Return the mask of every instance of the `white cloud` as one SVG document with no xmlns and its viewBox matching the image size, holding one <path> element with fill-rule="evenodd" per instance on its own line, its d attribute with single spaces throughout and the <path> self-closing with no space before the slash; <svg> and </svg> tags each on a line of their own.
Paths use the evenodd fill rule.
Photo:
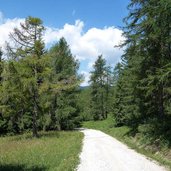
<svg viewBox="0 0 171 171">
<path fill-rule="evenodd" d="M 122 35 L 122 31 L 112 26 L 113 27 L 105 27 L 101 29 L 99 28 L 91 28 L 85 32 L 84 31 L 84 22 L 79 20 L 76 20 L 74 24 L 70 24 L 66 23 L 63 27 L 64 28 L 56 28 L 48 27 L 47 25 L 46 30 L 44 36 L 44 40 L 46 45 L 49 46 L 55 42 L 57 42 L 61 37 L 65 37 L 65 38 L 70 46 L 72 52 L 81 63 L 87 63 L 87 70 L 81 71 L 85 76 L 86 77 L 85 82 L 86 85 L 89 77 L 88 73 L 92 68 L 94 62 L 97 58 L 97 56 L 102 54 L 103 56 L 111 66 L 114 66 L 120 59 L 121 54 L 122 56 L 123 50 L 118 48 L 114 48 L 114 46 L 119 44 L 120 42 L 124 41 L 124 39 Z M 0 45 L 3 49 L 5 45 L 5 41 L 9 41 L 9 33 L 12 32 L 12 31 L 14 27 L 19 27 L 20 23 L 24 21 L 24 19 L 19 18 L 9 19 L 5 19 L 3 16 L 2 12 L 0 12 Z"/>
<path fill-rule="evenodd" d="M 21 22 L 25 21 L 23 20 L 25 19 L 16 18 L 12 19 L 8 19 L 2 18 L 1 20 L 1 13 L 0 15 L 0 20 L 3 21 L 0 25 L 0 48 L 1 46 L 4 51 L 5 47 L 5 41 L 9 41 L 9 33 L 11 33 L 15 27 L 19 27 Z"/>
<path fill-rule="evenodd" d="M 46 45 L 47 44 L 54 42 L 58 40 L 62 37 L 66 37 L 65 38 L 70 46 L 72 52 L 81 63 L 84 63 L 84 61 L 88 61 L 87 67 L 87 71 L 81 71 L 81 72 L 85 77 L 85 82 L 81 85 L 86 85 L 88 84 L 89 76 L 88 71 L 92 70 L 93 65 L 95 61 L 97 58 L 97 56 L 102 54 L 103 56 L 107 61 L 107 63 L 113 66 L 118 62 L 120 61 L 120 58 L 123 53 L 123 49 L 115 48 L 115 46 L 120 44 L 120 43 L 124 41 L 124 37 L 122 35 L 122 31 L 112 26 L 113 27 L 106 27 L 102 29 L 96 28 L 91 28 L 86 32 L 84 32 L 84 22 L 77 19 L 74 25 L 70 24 L 65 24 L 63 28 L 60 29 L 52 28 L 47 27 L 47 30 L 44 38 L 45 38 Z"/>
<path fill-rule="evenodd" d="M 94 64 L 94 60 L 92 63 L 92 61 L 88 63 L 88 69 L 91 70 L 92 70 Z"/>
<path fill-rule="evenodd" d="M 65 38 L 70 45 L 74 45 L 76 41 L 78 41 L 80 39 L 82 31 L 83 31 L 84 23 L 82 21 L 78 20 L 76 20 L 75 25 L 71 25 L 67 23 L 66 23 L 62 29 L 46 27 L 46 31 L 44 37 L 45 42 L 46 44 L 55 42 L 61 38 L 61 37 L 65 37 Z"/>
<path fill-rule="evenodd" d="M 84 28 L 84 24 L 83 21 L 77 20 L 76 21 L 74 25 L 70 24 L 65 24 L 63 28 L 61 29 L 51 28 L 47 27 L 47 30 L 45 36 L 45 41 L 47 44 L 50 43 L 57 41 L 60 37 L 65 37 L 65 38 L 69 44 L 72 52 L 72 53 L 77 56 L 75 57 L 81 61 L 89 59 L 91 63 L 94 62 L 98 55 L 102 54 L 104 58 L 106 58 L 108 62 L 112 64 L 116 63 L 119 59 L 122 53 L 122 50 L 118 48 L 114 48 L 115 45 L 117 45 L 124 40 L 123 36 L 122 35 L 122 31 L 114 27 L 106 27 L 102 29 L 94 28 L 90 28 L 87 32 L 83 32 Z"/>
<path fill-rule="evenodd" d="M 81 71 L 81 73 L 84 77 L 84 82 L 80 84 L 82 85 L 80 86 L 87 86 L 88 84 L 88 82 L 90 78 L 90 73 L 87 71 Z"/>
</svg>

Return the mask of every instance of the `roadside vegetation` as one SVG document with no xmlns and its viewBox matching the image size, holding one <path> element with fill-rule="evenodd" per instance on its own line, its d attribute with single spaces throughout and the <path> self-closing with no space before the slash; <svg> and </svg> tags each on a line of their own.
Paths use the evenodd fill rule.
<svg viewBox="0 0 171 171">
<path fill-rule="evenodd" d="M 63 170 L 68 171 L 72 171 L 76 168 L 79 163 L 79 154 L 81 150 L 83 134 L 77 131 L 52 131 L 48 132 L 40 132 L 40 138 L 32 138 L 31 133 L 16 136 L 0 137 L 0 171 L 8 171 L 10 170 L 15 171 L 24 171 L 22 170 L 29 171 L 61 171 Z"/>
<path fill-rule="evenodd" d="M 99 121 L 87 121 L 83 123 L 83 127 L 86 128 L 99 130 L 104 132 L 109 135 L 110 135 L 115 138 L 127 145 L 132 149 L 134 149 L 138 152 L 145 155 L 146 156 L 157 161 L 161 164 L 167 166 L 171 171 L 171 149 L 166 146 L 161 147 L 160 149 L 155 146 L 155 143 L 151 143 L 148 139 L 142 136 L 140 136 L 137 132 L 137 134 L 133 136 L 131 128 L 127 126 L 115 127 L 114 125 L 115 121 L 110 116 L 108 119 Z"/>
</svg>

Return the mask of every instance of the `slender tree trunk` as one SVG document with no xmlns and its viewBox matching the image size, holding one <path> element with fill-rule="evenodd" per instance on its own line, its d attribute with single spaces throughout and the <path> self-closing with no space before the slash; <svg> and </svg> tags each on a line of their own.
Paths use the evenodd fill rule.
<svg viewBox="0 0 171 171">
<path fill-rule="evenodd" d="M 163 92 L 163 86 L 164 85 L 160 84 L 159 89 L 159 117 L 162 119 L 164 119 L 164 115 L 165 117 L 164 112 L 164 105 Z"/>
<path fill-rule="evenodd" d="M 33 137 L 38 137 L 37 124 L 37 116 L 38 112 L 35 96 L 34 99 L 34 105 L 33 116 L 32 120 L 33 118 L 32 123 L 33 129 L 32 132 L 33 130 L 32 134 L 33 132 Z"/>
<path fill-rule="evenodd" d="M 56 112 L 58 108 L 57 101 L 57 94 L 55 94 L 52 106 L 52 107 L 51 111 L 52 109 L 51 114 L 51 121 L 53 128 L 54 129 L 61 130 L 61 128 L 58 116 L 57 116 Z"/>
<path fill-rule="evenodd" d="M 109 77 L 110 77 L 108 72 L 107 78 L 107 82 L 106 95 L 106 101 L 105 105 L 106 103 L 105 107 L 106 105 L 105 116 L 105 120 L 107 117 L 107 115 L 109 111 L 109 91 L 110 81 Z"/>
<path fill-rule="evenodd" d="M 50 111 L 51 125 L 49 125 L 50 130 L 51 129 L 55 129 L 56 125 L 56 118 L 55 114 L 56 104 L 56 95 L 55 95 L 54 99 L 53 99 Z"/>
<path fill-rule="evenodd" d="M 36 84 L 34 88 L 34 98 L 33 96 L 34 103 L 33 118 L 33 124 L 32 122 L 33 126 L 33 137 L 38 137 L 37 123 L 38 109 L 37 103 L 38 95 L 37 88 L 38 90 L 38 84 L 36 81 Z M 34 74 L 35 80 L 38 80 L 37 75 L 37 70 L 36 65 L 34 69 Z"/>
<path fill-rule="evenodd" d="M 61 131 L 61 125 L 60 120 L 58 116 L 58 114 L 56 114 L 56 118 L 57 130 L 60 131 Z M 57 94 L 56 97 L 56 106 L 55 111 L 59 110 L 58 109 L 58 103 Z"/>
<path fill-rule="evenodd" d="M 103 92 L 102 92 L 101 96 L 102 100 L 101 98 L 102 105 L 101 103 L 102 111 L 102 119 L 105 119 L 104 108 L 104 99 Z"/>
</svg>

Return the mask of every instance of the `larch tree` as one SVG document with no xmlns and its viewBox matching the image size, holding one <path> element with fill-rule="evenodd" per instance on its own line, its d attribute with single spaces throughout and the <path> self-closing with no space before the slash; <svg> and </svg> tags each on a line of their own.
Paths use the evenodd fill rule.
<svg viewBox="0 0 171 171">
<path fill-rule="evenodd" d="M 26 18 L 25 22 L 20 24 L 20 28 L 15 28 L 13 32 L 9 35 L 14 44 L 14 46 L 8 44 L 7 49 L 8 49 L 8 53 L 13 60 L 22 62 L 21 63 L 22 67 L 20 67 L 22 73 L 20 73 L 21 76 L 24 89 L 28 91 L 29 97 L 31 101 L 32 107 L 31 111 L 32 115 L 32 126 L 33 136 L 36 137 L 38 136 L 37 123 L 38 112 L 39 104 L 39 90 L 40 86 L 43 81 L 42 75 L 43 71 L 43 64 L 44 66 L 43 60 L 45 51 L 44 50 L 44 43 L 42 39 L 42 36 L 44 29 L 42 22 L 39 18 L 27 17 L 29 18 Z"/>
</svg>

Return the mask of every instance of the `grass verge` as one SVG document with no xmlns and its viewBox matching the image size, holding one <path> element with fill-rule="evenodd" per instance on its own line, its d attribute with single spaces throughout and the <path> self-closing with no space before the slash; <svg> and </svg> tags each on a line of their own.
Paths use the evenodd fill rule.
<svg viewBox="0 0 171 171">
<path fill-rule="evenodd" d="M 69 132 L 64 132 L 48 132 L 41 133 L 41 137 L 37 139 L 35 138 L 31 138 L 31 134 L 19 135 L 20 136 L 2 137 L 0 139 L 0 171 L 8 171 L 10 170 L 15 171 L 46 171 L 44 170 L 53 171 L 73 171 L 79 163 L 79 153 L 81 150 L 83 134 L 79 132 L 75 131 Z"/>
<path fill-rule="evenodd" d="M 169 150 L 171 151 L 170 149 L 162 149 L 161 151 L 154 152 L 150 147 L 145 145 L 135 136 L 134 137 L 129 134 L 131 130 L 130 129 L 130 128 L 126 126 L 118 127 L 114 127 L 114 121 L 112 118 L 108 118 L 108 119 L 101 121 L 88 121 L 83 123 L 83 127 L 93 129 L 100 130 L 114 137 L 120 141 L 126 144 L 131 148 L 136 150 L 138 152 L 145 155 L 146 156 L 157 161 L 158 161 L 159 164 L 164 165 L 170 170 L 171 170 L 171 161 L 169 157 L 167 157 L 168 153 Z"/>
</svg>

